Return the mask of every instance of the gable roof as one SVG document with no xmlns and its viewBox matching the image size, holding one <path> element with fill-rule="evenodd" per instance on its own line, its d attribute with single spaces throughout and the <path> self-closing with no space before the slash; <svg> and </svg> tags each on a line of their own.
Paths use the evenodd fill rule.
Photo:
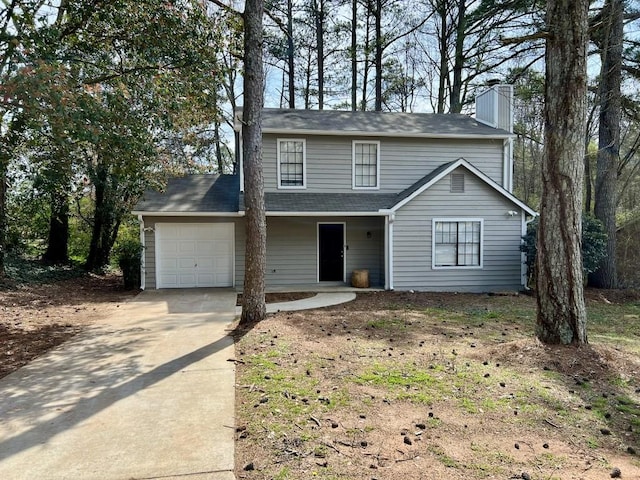
<svg viewBox="0 0 640 480">
<path fill-rule="evenodd" d="M 263 109 L 262 128 L 263 133 L 273 133 L 307 135 L 343 135 L 354 136 L 444 138 L 467 138 L 471 139 L 510 138 L 514 135 L 508 131 L 488 126 L 467 115 L 456 114 L 408 113 L 385 112 L 324 110 L 269 109 Z M 236 110 L 234 130 L 239 131 L 241 127 L 242 109 Z"/>
<path fill-rule="evenodd" d="M 398 201 L 389 210 L 396 211 L 408 203 L 414 198 L 422 193 L 434 184 L 459 167 L 465 168 L 502 196 L 513 203 L 532 216 L 538 215 L 537 213 L 516 197 L 479 170 L 463 158 L 442 165 L 406 189 L 398 195 Z"/>
<path fill-rule="evenodd" d="M 203 175 L 188 175 L 181 177 L 170 178 L 163 192 L 152 190 L 146 192 L 133 209 L 133 214 L 161 214 L 165 215 L 173 213 L 180 215 L 188 214 L 219 213 L 233 213 L 237 214 L 239 198 L 239 175 L 217 175 L 205 174 Z"/>
</svg>

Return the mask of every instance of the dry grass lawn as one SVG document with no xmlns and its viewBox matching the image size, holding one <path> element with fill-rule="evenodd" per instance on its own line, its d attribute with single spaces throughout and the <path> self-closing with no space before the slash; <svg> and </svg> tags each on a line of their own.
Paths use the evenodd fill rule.
<svg viewBox="0 0 640 480">
<path fill-rule="evenodd" d="M 589 346 L 583 348 L 543 346 L 534 337 L 535 299 L 529 296 L 500 296 L 381 292 L 361 295 L 352 303 L 314 311 L 275 314 L 248 332 L 238 332 L 236 476 L 240 479 L 516 479 L 569 479 L 640 478 L 640 295 L 636 292 L 594 292 L 589 292 Z"/>
</svg>

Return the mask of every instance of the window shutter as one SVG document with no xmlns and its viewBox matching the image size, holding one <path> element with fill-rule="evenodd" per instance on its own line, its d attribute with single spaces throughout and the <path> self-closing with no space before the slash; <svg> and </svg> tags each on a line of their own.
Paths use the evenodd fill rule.
<svg viewBox="0 0 640 480">
<path fill-rule="evenodd" d="M 464 188 L 464 173 L 452 173 L 450 176 L 451 183 L 450 188 L 450 193 L 464 193 L 465 189 Z"/>
</svg>

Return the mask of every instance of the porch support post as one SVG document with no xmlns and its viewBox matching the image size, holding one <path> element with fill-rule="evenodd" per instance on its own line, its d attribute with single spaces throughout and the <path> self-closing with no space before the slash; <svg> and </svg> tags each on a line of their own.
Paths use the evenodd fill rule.
<svg viewBox="0 0 640 480">
<path fill-rule="evenodd" d="M 385 215 L 385 290 L 393 290 L 393 224 L 395 215 L 392 211 Z"/>
</svg>

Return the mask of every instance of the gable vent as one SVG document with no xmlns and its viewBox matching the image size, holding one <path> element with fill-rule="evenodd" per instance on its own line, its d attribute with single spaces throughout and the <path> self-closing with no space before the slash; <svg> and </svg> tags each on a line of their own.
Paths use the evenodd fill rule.
<svg viewBox="0 0 640 480">
<path fill-rule="evenodd" d="M 464 173 L 452 173 L 450 176 L 451 183 L 450 188 L 451 193 L 464 193 Z"/>
</svg>

